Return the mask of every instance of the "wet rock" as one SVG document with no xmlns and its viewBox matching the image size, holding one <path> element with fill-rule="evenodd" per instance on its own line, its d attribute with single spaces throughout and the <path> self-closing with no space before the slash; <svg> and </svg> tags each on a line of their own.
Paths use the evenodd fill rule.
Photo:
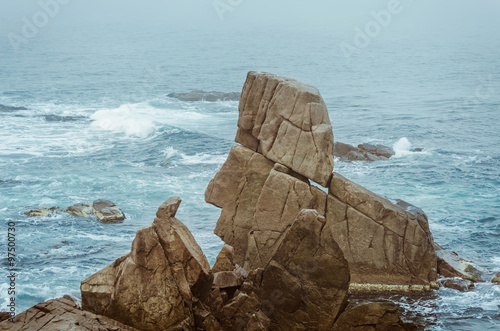
<svg viewBox="0 0 500 331">
<path fill-rule="evenodd" d="M 0 322 L 5 321 L 3 320 L 8 320 L 11 316 L 8 312 L 0 312 Z"/>
<path fill-rule="evenodd" d="M 173 217 L 181 199 L 175 198 L 169 200 L 161 206 L 157 216 L 151 226 L 139 230 L 132 244 L 131 252 L 82 282 L 81 288 L 83 309 L 104 315 L 141 330 L 188 329 L 194 326 L 193 308 L 195 303 L 208 297 L 213 282 L 208 261 L 189 230 L 180 221 Z"/>
<path fill-rule="evenodd" d="M 499 274 L 498 272 L 492 280 L 493 284 L 494 283 L 500 284 L 500 272 Z"/>
<path fill-rule="evenodd" d="M 432 284 L 436 279 L 437 258 L 433 247 L 433 240 L 428 226 L 427 219 L 404 210 L 398 206 L 366 189 L 350 181 L 335 172 L 331 181 L 326 210 L 326 227 L 330 229 L 336 241 L 342 249 L 349 263 L 351 274 L 351 289 L 358 290 L 377 290 L 378 286 L 373 286 L 369 284 L 380 284 L 387 285 L 379 289 L 384 291 L 393 289 L 397 291 L 416 290 L 429 290 Z"/>
<path fill-rule="evenodd" d="M 332 331 L 346 331 L 357 330 L 361 331 L 392 330 L 408 330 L 406 331 L 417 330 L 416 326 L 412 324 L 402 322 L 398 306 L 391 302 L 376 302 L 357 306 L 343 312 L 335 323 Z"/>
<path fill-rule="evenodd" d="M 25 211 L 24 214 L 31 217 L 47 217 L 51 215 L 55 212 L 61 209 L 59 208 L 61 207 L 49 207 L 51 208 L 43 207 L 39 207 L 37 208 Z"/>
<path fill-rule="evenodd" d="M 389 147 L 383 145 L 361 144 L 356 147 L 340 142 L 336 142 L 334 145 L 334 156 L 338 157 L 342 161 L 370 161 L 385 160 L 389 158 L 394 155 L 394 151 Z"/>
<path fill-rule="evenodd" d="M 0 323 L 0 329 L 13 331 L 28 330 L 32 331 L 41 330 L 61 330 L 84 331 L 102 330 L 125 331 L 138 331 L 135 328 L 128 326 L 104 316 L 95 314 L 84 310 L 77 306 L 74 300 L 68 296 L 64 296 L 63 298 L 55 299 L 40 303 L 21 313 L 15 317 L 14 322 L 7 320 Z"/>
<path fill-rule="evenodd" d="M 84 217 L 89 217 L 92 213 L 93 215 L 93 209 L 90 205 L 81 203 L 79 203 L 71 206 L 64 210 L 65 212 L 70 213 L 74 215 Z"/>
<path fill-rule="evenodd" d="M 239 107 L 238 132 L 235 141 L 260 153 L 270 160 L 284 165 L 296 172 L 326 187 L 333 168 L 333 133 L 326 106 L 318 90 L 312 86 L 290 79 L 266 73 L 249 72 L 241 96 Z"/>
<path fill-rule="evenodd" d="M 114 223 L 119 222 L 125 219 L 124 213 L 112 202 L 108 200 L 104 200 L 100 199 L 93 202 L 93 212 L 101 223 Z"/>
<path fill-rule="evenodd" d="M 471 261 L 461 258 L 454 252 L 450 252 L 435 243 L 434 246 L 438 259 L 438 272 L 441 276 L 449 278 L 457 277 L 474 282 L 484 281 L 483 275 L 478 269 L 473 266 Z"/>
<path fill-rule="evenodd" d="M 474 282 L 464 279 L 456 277 L 454 278 L 443 278 L 438 280 L 438 283 L 442 286 L 448 288 L 454 289 L 463 292 L 468 291 L 474 288 Z"/>
<path fill-rule="evenodd" d="M 240 93 L 236 92 L 232 92 L 228 93 L 224 92 L 219 92 L 196 90 L 198 91 L 193 91 L 185 93 L 172 93 L 168 94 L 168 97 L 175 98 L 180 100 L 189 102 L 200 101 L 216 102 L 217 101 L 238 101 L 240 98 Z"/>
<path fill-rule="evenodd" d="M 228 271 L 233 271 L 235 267 L 233 260 L 234 260 L 234 249 L 231 245 L 225 244 L 222 249 L 218 255 L 216 259 L 216 261 L 212 269 L 212 272 L 217 273 L 215 272 Z"/>
</svg>

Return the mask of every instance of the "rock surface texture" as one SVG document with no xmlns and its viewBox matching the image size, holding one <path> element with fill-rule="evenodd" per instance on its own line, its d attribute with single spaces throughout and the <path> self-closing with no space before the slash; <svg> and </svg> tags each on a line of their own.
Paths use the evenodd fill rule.
<svg viewBox="0 0 500 331">
<path fill-rule="evenodd" d="M 270 160 L 280 163 L 322 185 L 326 187 L 333 168 L 333 133 L 326 106 L 318 90 L 312 86 L 287 78 L 265 73 L 250 72 L 243 88 L 240 100 L 239 109 L 238 130 L 236 142 L 262 154 Z"/>
<path fill-rule="evenodd" d="M 104 316 L 85 311 L 78 307 L 72 298 L 65 296 L 62 298 L 51 300 L 36 305 L 15 317 L 13 322 L 6 320 L 0 323 L 0 330 L 21 331 L 21 330 L 34 331 L 91 331 L 98 330 L 129 331 L 137 331 L 137 329 L 126 325 Z"/>
<path fill-rule="evenodd" d="M 356 147 L 340 142 L 336 142 L 334 145 L 334 156 L 339 158 L 342 161 L 369 161 L 386 160 L 395 154 L 392 148 L 382 145 L 376 145 L 365 143 L 366 144 L 361 144 Z"/>
<path fill-rule="evenodd" d="M 152 225 L 139 230 L 132 244 L 131 252 L 82 282 L 81 288 L 83 309 L 104 315 L 142 330 L 166 330 L 192 327 L 195 323 L 192 311 L 193 305 L 198 299 L 207 296 L 212 283 L 209 264 L 200 248 L 187 228 L 174 217 L 180 202 L 180 198 L 171 198 L 161 206 Z"/>
<path fill-rule="evenodd" d="M 100 199 L 93 202 L 93 212 L 100 222 L 105 223 L 112 223 L 119 222 L 125 219 L 124 213 L 112 202 L 108 200 L 104 200 Z"/>
</svg>

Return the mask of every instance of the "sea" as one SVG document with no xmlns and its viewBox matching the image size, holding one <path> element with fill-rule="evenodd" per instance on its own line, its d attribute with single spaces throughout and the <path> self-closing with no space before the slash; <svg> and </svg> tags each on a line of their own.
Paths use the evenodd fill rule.
<svg viewBox="0 0 500 331">
<path fill-rule="evenodd" d="M 422 297 L 385 296 L 403 306 L 405 320 L 418 322 L 429 330 L 500 330 L 500 286 L 489 282 L 500 269 L 500 41 L 477 32 L 452 39 L 406 35 L 374 36 L 368 43 L 356 45 L 356 30 L 341 34 L 331 30 L 271 27 L 246 29 L 161 28 L 154 25 L 100 24 L 43 30 L 14 49 L 6 37 L 1 41 L 0 86 L 0 254 L 2 277 L 10 267 L 7 236 L 9 224 L 15 224 L 16 308 L 18 313 L 40 302 L 68 294 L 80 300 L 80 282 L 130 251 L 137 230 L 151 224 L 161 203 L 176 195 L 183 200 L 176 217 L 188 226 L 212 265 L 224 242 L 212 233 L 221 210 L 204 202 L 205 189 L 224 162 L 234 142 L 238 116 L 238 102 L 233 100 L 184 102 L 167 96 L 171 93 L 198 90 L 240 93 L 248 71 L 264 71 L 297 79 L 319 88 L 328 108 L 336 141 L 352 144 L 371 143 L 394 147 L 395 155 L 388 160 L 372 162 L 335 162 L 335 171 L 382 196 L 404 200 L 425 210 L 435 242 L 472 262 L 487 278 L 468 293 L 444 288 Z M 67 207 L 76 203 L 90 203 L 98 199 L 109 199 L 125 212 L 126 220 L 117 224 L 101 224 L 96 220 L 58 212 L 46 217 L 28 217 L 23 212 L 38 207 Z M 0 279 L 0 311 L 7 311 L 9 282 L 6 276 Z"/>
</svg>

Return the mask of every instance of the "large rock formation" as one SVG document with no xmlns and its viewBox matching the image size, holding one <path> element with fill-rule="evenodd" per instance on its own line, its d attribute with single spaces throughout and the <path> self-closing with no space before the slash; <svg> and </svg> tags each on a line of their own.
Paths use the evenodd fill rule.
<svg viewBox="0 0 500 331">
<path fill-rule="evenodd" d="M 239 111 L 238 130 L 236 141 L 249 148 L 262 154 L 270 160 L 280 163 L 326 187 L 333 168 L 333 134 L 326 106 L 318 90 L 312 86 L 287 78 L 265 73 L 249 72 L 240 98 Z"/>
<path fill-rule="evenodd" d="M 429 290 L 435 283 L 437 262 L 432 239 L 425 214 L 404 210 L 411 205 L 394 203 L 375 194 L 335 173 L 331 173 L 333 136 L 326 108 L 317 90 L 309 86 L 286 78 L 251 72 L 247 78 L 240 102 L 237 141 L 245 145 L 233 147 L 226 162 L 210 183 L 205 194 L 206 201 L 223 209 L 214 232 L 234 248 L 234 262 L 244 267 L 248 271 L 266 266 L 280 245 L 287 231 L 300 211 L 304 209 L 314 209 L 326 219 L 325 228 L 330 231 L 332 240 L 338 243 L 350 265 L 352 290 Z M 328 193 L 312 185 L 309 179 L 328 187 Z M 366 150 L 374 150 L 369 145 Z"/>
<path fill-rule="evenodd" d="M 82 282 L 81 288 L 83 309 L 104 315 L 142 330 L 168 330 L 184 327 L 188 328 L 194 326 L 193 306 L 196 301 L 207 296 L 212 283 L 208 261 L 188 229 L 174 217 L 180 202 L 180 198 L 171 198 L 159 208 L 156 218 L 151 226 L 139 230 L 132 244 L 131 252 Z"/>
<path fill-rule="evenodd" d="M 23 330 L 36 331 L 67 331 L 65 330 L 78 331 L 110 330 L 117 331 L 139 331 L 132 327 L 128 326 L 102 315 L 97 315 L 88 311 L 85 311 L 78 307 L 73 299 L 67 295 L 62 298 L 51 300 L 36 305 L 15 317 L 13 321 L 7 320 L 0 323 L 0 330 L 19 331 Z"/>
</svg>

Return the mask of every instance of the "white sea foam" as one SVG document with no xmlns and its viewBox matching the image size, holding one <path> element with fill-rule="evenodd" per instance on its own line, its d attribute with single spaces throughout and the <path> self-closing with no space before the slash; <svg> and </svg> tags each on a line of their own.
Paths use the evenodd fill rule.
<svg viewBox="0 0 500 331">
<path fill-rule="evenodd" d="M 177 150 L 170 146 L 163 150 L 163 154 L 166 160 L 171 162 L 180 164 L 185 165 L 208 164 L 221 164 L 225 162 L 227 155 L 215 154 L 197 153 L 192 155 L 188 155 Z"/>
<path fill-rule="evenodd" d="M 397 142 L 393 144 L 393 149 L 395 153 L 394 157 L 399 158 L 413 153 L 410 150 L 412 145 L 406 137 L 401 137 Z"/>
<path fill-rule="evenodd" d="M 124 104 L 117 108 L 100 110 L 94 113 L 91 117 L 94 121 L 92 124 L 93 127 L 117 133 L 123 133 L 129 136 L 133 136 L 143 138 L 147 137 L 154 133 L 156 126 L 154 122 L 147 116 L 148 112 L 148 108 L 140 104 Z"/>
</svg>

